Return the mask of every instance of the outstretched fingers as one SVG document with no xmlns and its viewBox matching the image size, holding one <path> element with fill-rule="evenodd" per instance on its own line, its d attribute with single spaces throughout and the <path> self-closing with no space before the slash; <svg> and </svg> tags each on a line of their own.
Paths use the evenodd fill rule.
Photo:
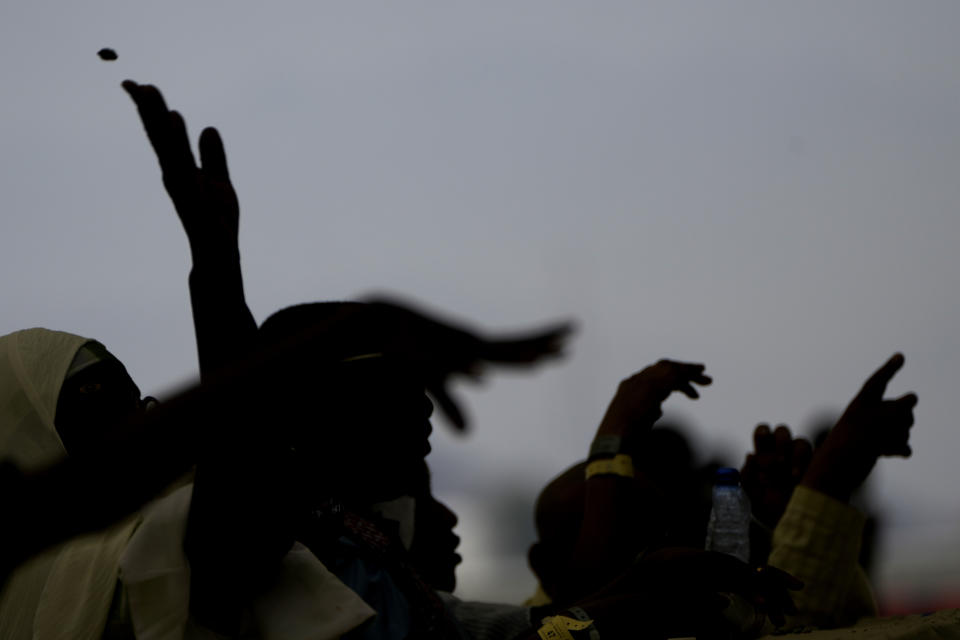
<svg viewBox="0 0 960 640">
<path fill-rule="evenodd" d="M 524 364 L 531 363 L 543 358 L 556 357 L 561 357 L 566 342 L 574 330 L 573 322 L 562 322 L 526 336 L 504 339 L 496 339 L 484 340 L 481 346 L 482 352 L 479 356 L 484 360 L 501 364 Z"/>
<path fill-rule="evenodd" d="M 165 175 L 176 175 L 196 167 L 190 147 L 185 124 L 182 117 L 177 113 L 169 110 L 161 93 L 154 85 L 141 85 L 131 80 L 125 80 L 122 85 L 137 107 L 142 123 L 163 171 Z"/>
<path fill-rule="evenodd" d="M 653 380 L 664 400 L 672 391 L 678 391 L 693 399 L 699 398 L 699 394 L 692 384 L 704 386 L 712 384 L 712 378 L 704 374 L 705 365 L 698 363 L 689 363 L 663 359 L 632 376 L 629 380 Z"/>
<path fill-rule="evenodd" d="M 712 378 L 704 374 L 705 365 L 700 364 L 696 365 L 692 365 L 688 370 L 689 379 L 699 385 L 705 386 L 712 384 Z"/>
<path fill-rule="evenodd" d="M 169 125 L 168 116 L 169 112 L 162 95 L 157 88 L 151 85 L 141 85 L 131 80 L 126 80 L 121 85 L 135 103 L 143 125 L 151 143 L 159 155 L 168 140 L 166 133 Z"/>
</svg>

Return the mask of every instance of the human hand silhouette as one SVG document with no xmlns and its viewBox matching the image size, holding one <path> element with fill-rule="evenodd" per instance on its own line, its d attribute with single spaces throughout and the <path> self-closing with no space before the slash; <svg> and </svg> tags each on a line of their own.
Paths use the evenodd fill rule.
<svg viewBox="0 0 960 640">
<path fill-rule="evenodd" d="M 425 379 L 428 390 L 440 408 L 456 428 L 465 429 L 467 422 L 459 404 L 450 394 L 448 387 L 450 377 L 456 373 L 480 380 L 485 365 L 529 367 L 543 360 L 562 357 L 564 344 L 574 328 L 570 322 L 562 322 L 525 333 L 511 336 L 483 337 L 469 329 L 430 316 L 407 303 L 378 295 L 367 300 L 374 313 L 383 317 L 392 334 L 391 350 L 411 362 Z"/>
<path fill-rule="evenodd" d="M 708 385 L 712 383 L 712 379 L 704 374 L 705 365 L 679 362 L 663 359 L 622 381 L 619 385 L 616 393 L 609 405 L 596 435 L 615 435 L 628 440 L 647 432 L 662 415 L 662 403 L 674 392 L 680 392 L 692 399 L 698 398 L 699 394 L 693 385 Z"/>
<path fill-rule="evenodd" d="M 741 471 L 741 484 L 750 499 L 753 515 L 770 529 L 774 528 L 785 510 L 796 485 L 800 483 L 812 457 L 812 446 L 805 438 L 793 438 L 787 425 L 779 425 L 772 433 L 768 424 L 759 424 L 753 433 L 754 451 L 747 456 Z"/>
<path fill-rule="evenodd" d="M 896 399 L 883 399 L 887 385 L 904 363 L 904 355 L 897 353 L 867 379 L 860 391 L 849 404 L 822 445 L 815 453 L 803 480 L 804 484 L 843 501 L 848 501 L 851 495 L 866 479 L 880 456 L 910 456 L 912 451 L 909 445 L 909 431 L 914 422 L 913 410 L 918 400 L 916 393 L 908 393 Z"/>
<path fill-rule="evenodd" d="M 190 144 L 184 120 L 178 112 L 169 110 L 160 91 L 152 85 L 142 85 L 127 79 L 121 85 L 136 104 L 142 122 L 161 167 L 163 182 L 186 232 L 195 264 L 209 258 L 220 259 L 223 255 L 233 256 L 238 253 L 239 204 L 230 179 L 222 141 L 216 129 L 209 127 L 203 130 L 199 139 L 201 166 L 197 166 Z"/>
</svg>

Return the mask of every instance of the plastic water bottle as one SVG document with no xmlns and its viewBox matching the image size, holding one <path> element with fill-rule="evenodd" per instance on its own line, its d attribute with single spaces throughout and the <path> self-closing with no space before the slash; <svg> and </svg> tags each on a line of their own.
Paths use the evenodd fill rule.
<svg viewBox="0 0 960 640">
<path fill-rule="evenodd" d="M 730 554 L 744 562 L 749 562 L 750 552 L 749 532 L 751 519 L 751 508 L 749 499 L 740 485 L 739 470 L 732 468 L 719 468 L 716 473 L 712 497 L 712 507 L 708 524 L 705 546 L 706 550 Z"/>
<path fill-rule="evenodd" d="M 750 551 L 749 532 L 751 520 L 751 507 L 749 499 L 740 485 L 739 470 L 732 468 L 719 468 L 716 473 L 712 497 L 712 504 L 705 544 L 705 550 L 730 554 L 744 562 L 749 562 Z M 731 593 L 723 593 L 729 604 L 721 614 L 729 625 L 727 636 L 720 632 L 717 637 L 737 638 L 762 636 L 773 631 L 773 627 L 767 620 L 766 615 L 741 596 Z"/>
</svg>

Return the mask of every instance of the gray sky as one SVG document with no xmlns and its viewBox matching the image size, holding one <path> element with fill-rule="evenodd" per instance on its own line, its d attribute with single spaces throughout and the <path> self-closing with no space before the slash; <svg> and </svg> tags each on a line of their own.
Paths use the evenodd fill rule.
<svg viewBox="0 0 960 640">
<path fill-rule="evenodd" d="M 798 427 L 822 407 L 842 408 L 870 371 L 899 349 L 908 359 L 890 392 L 918 391 L 913 459 L 881 462 L 874 493 L 894 523 L 960 525 L 954 461 L 960 446 L 952 411 L 960 349 L 956 287 L 960 150 L 960 41 L 955 37 L 960 5 L 948 2 L 662 3 L 553 1 L 472 3 L 6 2 L 0 9 L 0 188 L 3 210 L 0 265 L 6 274 L 0 331 L 41 325 L 99 337 L 125 362 L 144 392 L 167 390 L 195 375 L 196 358 L 186 285 L 189 252 L 133 106 L 118 85 L 124 77 L 157 84 L 186 118 L 194 140 L 204 125 L 221 129 L 242 209 L 241 245 L 249 304 L 259 321 L 286 304 L 382 291 L 399 292 L 492 331 L 572 316 L 581 326 L 568 359 L 531 376 L 501 375 L 480 389 L 462 388 L 476 427 L 466 439 L 439 432 L 433 456 L 437 489 L 479 529 L 491 527 L 483 507 L 511 486 L 527 495 L 583 453 L 619 379 L 662 357 L 704 362 L 716 381 L 699 402 L 673 399 L 670 406 L 701 427 L 703 440 L 741 458 L 756 421 L 784 421 Z M 912 566 L 924 560 L 911 544 L 889 549 L 887 567 Z M 940 565 L 960 566 L 951 539 L 933 550 Z M 481 560 L 470 554 L 463 576 L 482 574 Z M 119 61 L 101 62 L 95 51 L 116 48 Z M 484 538 L 465 523 L 460 536 Z"/>
</svg>

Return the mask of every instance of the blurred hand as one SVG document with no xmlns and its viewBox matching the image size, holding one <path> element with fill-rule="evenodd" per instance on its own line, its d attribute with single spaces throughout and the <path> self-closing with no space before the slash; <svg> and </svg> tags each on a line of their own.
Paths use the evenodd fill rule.
<svg viewBox="0 0 960 640">
<path fill-rule="evenodd" d="M 572 331 L 571 323 L 560 323 L 524 334 L 508 337 L 485 338 L 467 329 L 431 317 L 405 303 L 383 298 L 368 299 L 374 312 L 385 317 L 390 326 L 395 328 L 393 349 L 418 367 L 427 380 L 427 388 L 439 407 L 456 428 L 466 428 L 466 421 L 458 403 L 451 396 L 447 388 L 450 376 L 454 374 L 463 374 L 479 380 L 485 365 L 492 364 L 519 367 L 529 367 L 543 360 L 560 357 L 566 340 Z"/>
<path fill-rule="evenodd" d="M 162 172 L 163 183 L 173 203 L 189 239 L 194 264 L 213 255 L 218 258 L 226 253 L 231 256 L 237 253 L 239 206 L 237 197 L 230 181 L 223 144 L 215 128 L 205 128 L 199 138 L 201 166 L 198 168 L 191 149 L 184 120 L 178 112 L 169 110 L 159 90 L 151 85 L 142 85 L 127 79 L 121 84 L 135 103 L 149 140 L 157 156 Z"/>
<path fill-rule="evenodd" d="M 712 379 L 704 374 L 705 365 L 679 362 L 664 359 L 646 368 L 621 382 L 615 395 L 609 406 L 598 430 L 598 435 L 616 435 L 626 438 L 632 435 L 639 435 L 649 430 L 662 414 L 662 403 L 674 392 L 679 392 L 694 400 L 700 396 L 693 384 L 702 385 L 711 385 Z"/>
<path fill-rule="evenodd" d="M 769 528 L 773 529 L 785 510 L 796 485 L 800 483 L 812 457 L 812 446 L 805 438 L 793 438 L 787 425 L 779 425 L 772 433 L 768 424 L 759 424 L 754 431 L 754 452 L 748 455 L 741 471 L 741 484 L 750 499 L 753 515 Z"/>
<path fill-rule="evenodd" d="M 867 380 L 860 391 L 850 403 L 815 455 L 803 479 L 804 484 L 843 501 L 849 500 L 850 496 L 866 479 L 880 456 L 910 456 L 909 431 L 914 422 L 913 410 L 918 400 L 916 394 L 908 393 L 896 399 L 887 400 L 883 398 L 888 383 L 904 363 L 903 354 L 895 354 Z"/>
</svg>

